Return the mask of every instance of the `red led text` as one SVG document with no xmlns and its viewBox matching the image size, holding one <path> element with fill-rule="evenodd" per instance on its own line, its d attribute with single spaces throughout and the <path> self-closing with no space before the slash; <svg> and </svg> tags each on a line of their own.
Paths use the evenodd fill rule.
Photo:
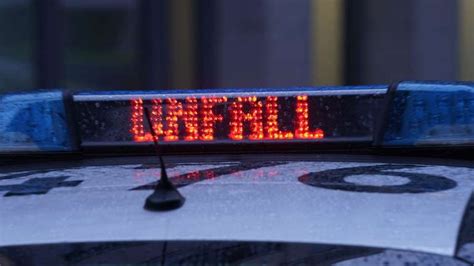
<svg viewBox="0 0 474 266">
<path fill-rule="evenodd" d="M 211 141 L 217 139 L 223 139 L 239 141 L 247 139 L 252 141 L 267 140 L 314 139 L 324 139 L 324 132 L 320 129 L 310 129 L 310 113 L 307 95 L 300 95 L 295 97 L 292 121 L 282 121 L 279 112 L 278 96 L 269 96 L 262 98 L 251 96 L 238 97 L 229 99 L 225 97 L 187 97 L 183 100 L 173 98 L 155 99 L 151 100 L 151 120 L 153 128 L 160 139 L 166 142 L 179 141 L 191 142 L 196 141 Z M 152 135 L 145 130 L 144 117 L 144 104 L 149 105 L 141 99 L 133 99 L 131 103 L 131 132 L 134 141 L 141 142 L 153 141 Z M 291 124 L 292 130 L 281 130 L 282 124 Z M 216 136 L 217 127 L 228 133 Z"/>
</svg>

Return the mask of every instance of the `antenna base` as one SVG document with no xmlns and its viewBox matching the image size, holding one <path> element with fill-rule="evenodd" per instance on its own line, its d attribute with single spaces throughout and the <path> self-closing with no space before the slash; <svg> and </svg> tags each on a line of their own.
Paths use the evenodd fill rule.
<svg viewBox="0 0 474 266">
<path fill-rule="evenodd" d="M 162 179 L 157 185 L 154 191 L 151 195 L 147 197 L 144 207 L 146 210 L 153 211 L 165 211 L 177 209 L 181 207 L 184 203 L 185 199 L 174 186 L 171 182 L 162 182 Z"/>
</svg>

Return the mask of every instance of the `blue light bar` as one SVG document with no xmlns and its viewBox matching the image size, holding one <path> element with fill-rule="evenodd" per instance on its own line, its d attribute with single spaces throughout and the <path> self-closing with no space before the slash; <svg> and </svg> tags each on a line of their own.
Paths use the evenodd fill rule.
<svg viewBox="0 0 474 266">
<path fill-rule="evenodd" d="M 70 130 L 67 124 L 67 117 L 63 100 L 63 94 L 59 91 L 44 91 L 46 92 L 30 93 L 8 94 L 0 96 L 0 153 L 11 152 L 36 152 L 69 151 L 72 149 L 72 142 L 70 138 Z"/>
<path fill-rule="evenodd" d="M 383 146 L 432 146 L 455 145 L 474 145 L 474 83 L 441 83 L 402 82 L 398 85 L 392 99 L 386 119 L 386 128 L 383 137 Z"/>
<path fill-rule="evenodd" d="M 330 87 L 303 88 L 186 90 L 82 92 L 74 95 L 66 105 L 62 91 L 48 91 L 0 95 L 0 153 L 21 152 L 42 152 L 75 151 L 80 140 L 82 150 L 112 147 L 148 147 L 152 141 L 149 124 L 145 123 L 144 108 L 151 110 L 151 124 L 156 131 L 161 144 L 175 147 L 193 145 L 207 148 L 213 145 L 225 145 L 270 144 L 283 144 L 294 147 L 291 143 L 310 143 L 314 146 L 346 143 L 370 146 L 375 137 L 376 146 L 389 147 L 429 147 L 433 146 L 474 145 L 474 83 L 440 83 L 403 82 L 387 92 L 387 86 Z M 379 117 L 380 110 L 387 108 L 383 117 Z M 75 120 L 67 119 L 74 116 Z M 379 123 L 384 125 L 376 128 Z"/>
</svg>

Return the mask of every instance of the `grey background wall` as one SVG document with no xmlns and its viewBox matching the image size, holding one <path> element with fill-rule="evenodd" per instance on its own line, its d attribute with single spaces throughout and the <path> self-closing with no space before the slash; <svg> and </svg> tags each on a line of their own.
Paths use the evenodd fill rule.
<svg viewBox="0 0 474 266">
<path fill-rule="evenodd" d="M 474 54 L 470 50 L 474 47 L 473 20 L 474 3 L 470 0 L 240 0 L 5 0 L 0 2 L 0 91 L 27 90 L 40 88 L 101 89 L 152 89 L 230 87 L 275 87 L 385 83 L 410 79 L 433 80 L 474 80 Z"/>
</svg>

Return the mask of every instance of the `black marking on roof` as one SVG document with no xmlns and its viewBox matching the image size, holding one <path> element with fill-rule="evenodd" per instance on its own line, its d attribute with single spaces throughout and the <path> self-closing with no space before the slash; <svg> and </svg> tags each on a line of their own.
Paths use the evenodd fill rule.
<svg viewBox="0 0 474 266">
<path fill-rule="evenodd" d="M 456 248 L 456 257 L 460 258 L 464 261 L 468 261 L 474 265 L 474 192 L 473 192 L 467 204 L 465 209 L 463 218 L 458 237 Z M 468 249 L 468 244 L 473 245 Z"/>
<path fill-rule="evenodd" d="M 55 188 L 64 187 L 74 187 L 79 185 L 83 180 L 65 181 L 70 176 L 56 176 L 58 177 L 35 178 L 30 179 L 26 181 L 21 184 L 9 185 L 0 185 L 0 191 L 9 191 L 3 197 L 16 196 L 20 196 L 35 195 L 44 194 L 48 193 L 51 189 Z"/>
<path fill-rule="evenodd" d="M 5 180 L 14 179 L 23 177 L 36 174 L 46 173 L 50 171 L 51 170 L 39 170 L 35 171 L 30 171 L 13 174 L 11 174 L 3 176 L 0 177 L 0 181 Z"/>
<path fill-rule="evenodd" d="M 457 186 L 457 182 L 446 177 L 435 175 L 420 173 L 412 173 L 393 171 L 394 170 L 419 167 L 418 165 L 389 165 L 364 166 L 327 170 L 319 172 L 313 172 L 299 177 L 298 180 L 304 184 L 311 186 L 329 189 L 356 192 L 383 193 L 426 193 L 442 191 L 451 189 Z M 365 185 L 350 183 L 344 180 L 347 177 L 354 175 L 377 175 L 398 176 L 407 178 L 411 181 L 404 185 L 379 186 Z"/>
<path fill-rule="evenodd" d="M 170 180 L 177 188 L 182 187 L 202 181 L 219 177 L 220 176 L 232 174 L 241 171 L 251 170 L 260 168 L 280 165 L 289 163 L 287 162 L 271 162 L 245 162 L 235 165 L 220 167 L 197 171 L 176 176 L 170 178 Z M 140 186 L 129 190 L 153 190 L 157 182 L 157 181 Z"/>
</svg>

